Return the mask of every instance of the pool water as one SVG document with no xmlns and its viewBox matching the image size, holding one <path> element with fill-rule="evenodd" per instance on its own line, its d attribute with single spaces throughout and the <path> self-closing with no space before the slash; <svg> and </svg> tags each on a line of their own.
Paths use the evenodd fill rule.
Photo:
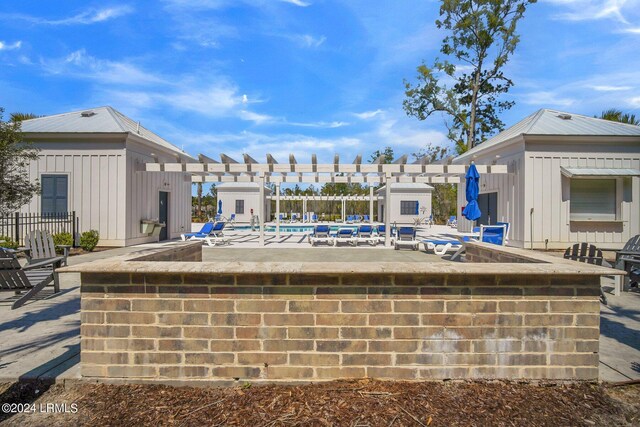
<svg viewBox="0 0 640 427">
<path fill-rule="evenodd" d="M 280 231 L 283 233 L 308 233 L 313 232 L 314 226 L 310 225 L 280 225 Z M 337 232 L 341 228 L 350 228 L 354 230 L 358 229 L 358 225 L 345 225 L 337 224 L 335 225 L 330 225 L 330 232 L 333 233 Z M 265 225 L 265 232 L 276 232 L 276 225 Z M 243 226 L 235 226 L 235 230 L 251 230 L 251 226 L 241 225 Z M 255 229 L 257 231 L 260 229 L 256 226 Z M 374 231 L 377 229 L 374 225 Z"/>
</svg>

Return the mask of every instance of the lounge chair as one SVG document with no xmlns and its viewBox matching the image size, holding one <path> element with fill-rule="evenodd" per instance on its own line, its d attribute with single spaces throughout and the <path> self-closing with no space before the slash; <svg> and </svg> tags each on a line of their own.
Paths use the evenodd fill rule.
<svg viewBox="0 0 640 427">
<path fill-rule="evenodd" d="M 314 214 L 311 215 L 311 222 L 313 223 L 317 223 L 318 221 L 318 215 L 314 213 Z"/>
<path fill-rule="evenodd" d="M 314 246 L 318 243 L 324 242 L 322 243 L 333 244 L 333 237 L 330 236 L 330 229 L 329 225 L 323 225 L 316 225 L 312 233 L 308 235 L 308 240 L 311 245 Z"/>
<path fill-rule="evenodd" d="M 425 250 L 433 250 L 434 254 L 439 255 L 444 255 L 450 250 L 452 249 L 459 250 L 463 243 L 458 240 L 442 239 L 426 239 L 421 241 L 425 245 Z"/>
<path fill-rule="evenodd" d="M 354 231 L 352 228 L 344 227 L 343 228 L 339 228 L 335 237 L 333 241 L 334 246 L 338 247 L 338 243 L 343 242 L 350 243 L 348 244 L 353 244 L 354 242 Z"/>
<path fill-rule="evenodd" d="M 378 237 L 373 236 L 373 227 L 368 224 L 364 225 L 360 225 L 354 237 L 354 243 L 356 247 L 360 243 L 368 243 L 374 247 L 378 242 Z"/>
<path fill-rule="evenodd" d="M 385 236 L 386 226 L 383 224 L 376 226 L 376 230 L 378 241 L 384 243 L 385 241 Z M 393 244 L 395 236 L 395 231 L 392 227 L 390 230 L 390 234 L 391 244 Z"/>
<path fill-rule="evenodd" d="M 200 231 L 193 233 L 185 233 L 181 234 L 181 240 L 185 241 L 195 236 L 196 237 L 204 237 L 209 235 L 212 231 L 214 227 L 214 223 L 210 222 L 206 222 L 202 227 Z"/>
<path fill-rule="evenodd" d="M 355 217 L 352 215 L 347 215 L 346 223 L 351 224 L 355 221 Z"/>
<path fill-rule="evenodd" d="M 401 246 L 409 246 L 415 251 L 419 249 L 419 242 L 416 238 L 416 231 L 415 227 L 399 227 L 397 231 L 397 236 L 395 239 L 394 247 L 397 251 Z"/>
<path fill-rule="evenodd" d="M 571 247 L 567 248 L 563 256 L 566 259 L 607 267 L 612 267 L 612 265 L 605 260 L 602 251 L 594 245 L 584 242 L 575 244 Z M 601 287 L 600 292 L 600 297 L 603 303 L 607 306 L 607 300 Z"/>
<path fill-rule="evenodd" d="M 229 220 L 227 222 L 226 227 L 234 229 L 235 227 L 236 218 L 236 214 L 234 213 L 233 212 L 230 216 Z"/>
<path fill-rule="evenodd" d="M 450 217 L 447 221 L 447 225 L 453 227 L 457 227 L 457 217 L 455 216 L 450 216 Z"/>
<path fill-rule="evenodd" d="M 363 222 L 370 222 L 370 218 L 369 215 L 364 215 L 363 218 Z"/>
<path fill-rule="evenodd" d="M 226 222 L 216 222 L 210 234 L 204 237 L 194 238 L 193 237 L 189 240 L 202 240 L 209 246 L 215 246 L 219 244 L 224 244 L 229 242 L 229 238 L 223 235 L 223 231 L 226 225 Z"/>
<path fill-rule="evenodd" d="M 59 257 L 32 263 L 26 266 L 21 267 L 13 251 L 4 248 L 0 248 L 0 290 L 14 292 L 19 295 L 26 290 L 26 293 L 18 298 L 12 305 L 12 309 L 18 308 L 53 281 L 55 293 L 60 291 L 58 282 L 54 269 L 54 265 Z"/>
<path fill-rule="evenodd" d="M 20 251 L 25 253 L 28 260 L 28 264 L 50 259 L 57 259 L 56 267 L 66 266 L 69 251 L 72 246 L 66 245 L 55 245 L 51 234 L 46 231 L 37 231 L 30 232 L 26 237 L 25 242 L 25 248 L 20 248 Z M 64 250 L 61 256 L 56 253 L 56 248 L 60 248 Z"/>
<path fill-rule="evenodd" d="M 508 225 L 480 225 L 480 237 L 479 239 L 481 242 L 494 244 L 503 246 L 506 244 L 506 240 L 507 230 Z"/>
<path fill-rule="evenodd" d="M 293 215 L 292 213 L 291 220 L 288 222 L 293 223 L 297 222 L 297 214 L 294 213 Z"/>
</svg>

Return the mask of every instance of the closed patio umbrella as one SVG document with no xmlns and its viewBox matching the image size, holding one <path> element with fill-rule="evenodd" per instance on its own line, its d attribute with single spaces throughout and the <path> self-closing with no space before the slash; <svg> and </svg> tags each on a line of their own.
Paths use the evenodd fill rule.
<svg viewBox="0 0 640 427">
<path fill-rule="evenodd" d="M 472 163 L 469 168 L 465 177 L 466 179 L 466 196 L 467 204 L 462 213 L 464 217 L 471 221 L 475 221 L 482 215 L 477 202 L 479 191 L 479 178 L 480 176 L 474 164 Z"/>
<path fill-rule="evenodd" d="M 221 215 L 223 211 L 222 210 L 222 200 L 219 200 L 218 203 L 218 209 L 217 213 Z"/>
</svg>

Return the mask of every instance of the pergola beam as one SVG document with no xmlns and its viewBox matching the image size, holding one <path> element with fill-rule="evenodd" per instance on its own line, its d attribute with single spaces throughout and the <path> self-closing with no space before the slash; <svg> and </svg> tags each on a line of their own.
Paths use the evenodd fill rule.
<svg viewBox="0 0 640 427">
<path fill-rule="evenodd" d="M 316 175 L 287 176 L 289 175 L 267 175 L 263 178 L 265 183 L 359 183 L 369 183 L 367 184 L 379 183 L 385 180 L 377 176 L 360 175 L 340 176 L 331 176 L 314 174 Z M 387 180 L 392 183 L 423 183 L 427 184 L 438 183 L 445 183 L 456 184 L 461 182 L 460 176 L 391 176 Z M 192 182 L 258 182 L 255 176 L 249 175 L 208 175 L 204 176 L 192 175 Z"/>
<path fill-rule="evenodd" d="M 415 175 L 464 175 L 468 167 L 464 165 L 416 164 L 309 164 L 290 163 L 288 164 L 240 163 L 234 162 L 200 164 L 196 163 L 146 163 L 146 170 L 152 172 L 190 172 L 231 173 L 269 172 L 274 173 L 361 173 L 365 174 L 376 173 L 401 173 Z M 479 174 L 507 174 L 507 165 L 476 165 Z"/>
</svg>

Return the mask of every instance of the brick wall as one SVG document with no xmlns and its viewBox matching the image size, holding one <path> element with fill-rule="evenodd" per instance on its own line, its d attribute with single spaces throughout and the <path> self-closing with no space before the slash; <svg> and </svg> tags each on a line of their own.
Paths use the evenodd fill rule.
<svg viewBox="0 0 640 427">
<path fill-rule="evenodd" d="M 372 274 L 240 274 L 82 273 L 81 358 L 83 377 L 174 382 L 188 381 L 217 382 L 240 380 L 288 381 L 370 377 L 393 379 L 512 378 L 598 379 L 599 276 L 569 275 Z"/>
</svg>

